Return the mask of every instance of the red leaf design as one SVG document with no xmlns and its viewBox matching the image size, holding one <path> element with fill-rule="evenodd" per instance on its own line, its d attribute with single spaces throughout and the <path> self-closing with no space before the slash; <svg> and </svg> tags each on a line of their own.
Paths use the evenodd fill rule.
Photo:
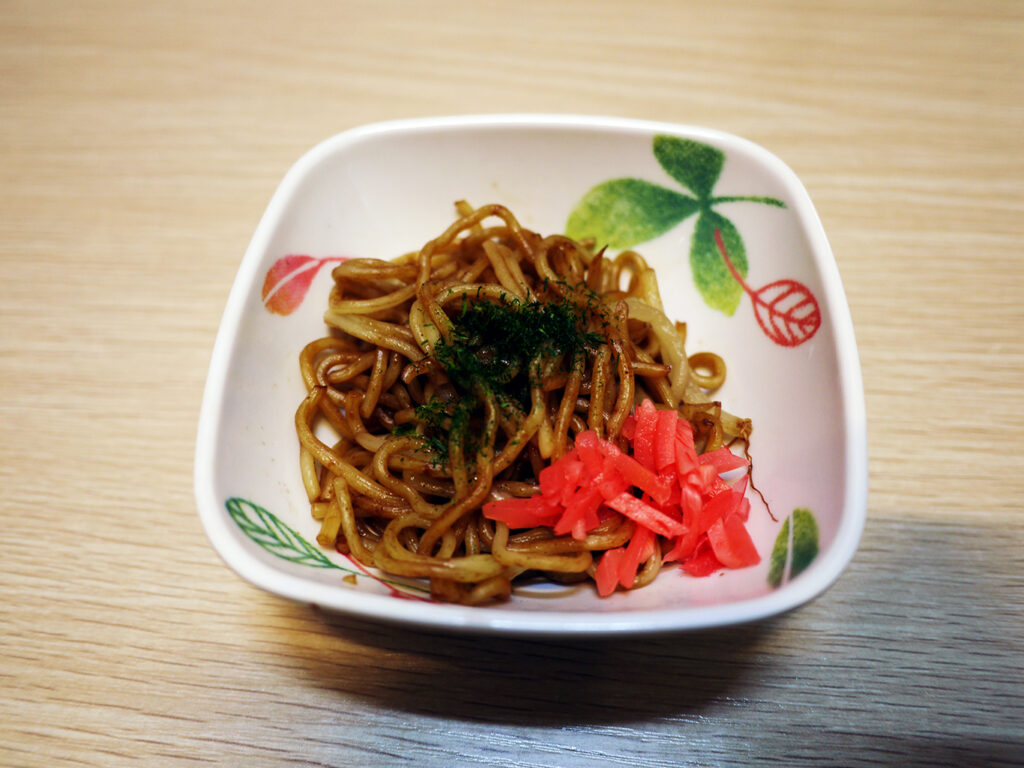
<svg viewBox="0 0 1024 768">
<path fill-rule="evenodd" d="M 781 346 L 794 347 L 812 338 L 821 325 L 821 315 L 818 303 L 812 292 L 800 282 L 789 279 L 778 280 L 756 290 L 750 288 L 736 269 L 729 258 L 720 230 L 716 229 L 714 235 L 717 246 L 729 270 L 734 278 L 751 298 L 756 319 L 763 332 L 773 341 Z"/>
<path fill-rule="evenodd" d="M 287 255 L 276 260 L 266 274 L 262 290 L 262 297 L 264 305 L 270 312 L 282 315 L 290 314 L 301 305 L 316 275 L 325 263 L 343 261 L 348 257 L 335 257 L 317 258 L 306 255 Z"/>
<path fill-rule="evenodd" d="M 806 286 L 794 280 L 784 279 L 769 284 L 750 294 L 758 323 L 767 336 L 780 345 L 789 347 L 796 346 L 806 341 L 816 333 L 821 323 L 821 314 L 816 299 Z"/>
</svg>

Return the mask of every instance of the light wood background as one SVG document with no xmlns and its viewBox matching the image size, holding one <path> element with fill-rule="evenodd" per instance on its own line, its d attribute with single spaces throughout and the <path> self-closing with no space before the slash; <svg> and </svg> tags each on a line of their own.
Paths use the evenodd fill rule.
<svg viewBox="0 0 1024 768">
<path fill-rule="evenodd" d="M 1024 341 L 1024 6 L 1016 0 L 816 0 L 427 2 L 171 2 L 0 0 L 0 763 L 5 766 L 272 765 L 390 766 L 799 765 L 1024 765 Z M 253 230 L 283 172 L 313 144 L 341 130 L 384 119 L 479 112 L 563 112 L 628 116 L 708 126 L 748 137 L 782 157 L 801 176 L 818 208 L 843 275 L 859 341 L 869 415 L 871 495 L 863 544 L 847 573 L 821 599 L 789 615 L 751 627 L 650 640 L 563 642 L 445 637 L 330 617 L 252 589 L 218 561 L 200 528 L 192 495 L 192 459 L 199 403 L 212 344 L 232 279 Z"/>
</svg>

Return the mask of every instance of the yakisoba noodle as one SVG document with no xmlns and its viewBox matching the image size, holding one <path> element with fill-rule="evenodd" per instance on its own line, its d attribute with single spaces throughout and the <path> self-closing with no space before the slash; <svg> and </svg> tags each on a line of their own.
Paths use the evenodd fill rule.
<svg viewBox="0 0 1024 768">
<path fill-rule="evenodd" d="M 419 251 L 391 260 L 353 259 L 337 265 L 325 320 L 332 334 L 308 343 L 299 358 L 308 394 L 296 412 L 302 474 L 314 517 L 320 521 L 319 544 L 348 553 L 362 564 L 397 576 L 429 579 L 435 598 L 472 605 L 509 596 L 513 579 L 529 573 L 567 582 L 592 578 L 600 553 L 627 542 L 635 524 L 616 512 L 579 540 L 542 528 L 511 533 L 505 524 L 484 518 L 480 507 L 489 500 L 534 495 L 542 467 L 570 451 L 575 435 L 587 430 L 616 442 L 631 411 L 644 398 L 677 411 L 693 425 L 699 450 L 709 450 L 750 435 L 750 423 L 728 414 L 706 394 L 722 384 L 727 371 L 720 356 L 705 352 L 686 357 L 686 324 L 670 322 L 664 312 L 655 274 L 640 255 L 629 250 L 610 258 L 590 244 L 555 235 L 543 237 L 522 227 L 509 210 L 496 204 L 474 209 L 460 201 L 457 221 Z M 662 564 L 658 547 L 637 574 L 636 587 L 652 581 Z"/>
</svg>

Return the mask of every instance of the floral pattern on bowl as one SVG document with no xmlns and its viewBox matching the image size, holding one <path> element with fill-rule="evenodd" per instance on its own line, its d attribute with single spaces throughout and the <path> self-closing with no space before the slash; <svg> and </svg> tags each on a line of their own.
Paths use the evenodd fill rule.
<svg viewBox="0 0 1024 768">
<path fill-rule="evenodd" d="M 286 176 L 258 228 L 233 286 L 212 359 L 197 438 L 196 491 L 201 518 L 216 550 L 240 575 L 275 594 L 369 617 L 451 629 L 541 634 L 620 633 L 687 629 L 748 621 L 788 610 L 816 596 L 837 578 L 856 550 L 866 507 L 866 452 L 863 397 L 851 323 L 835 263 L 807 193 L 791 171 L 766 151 L 733 136 L 703 129 L 624 120 L 549 116 L 488 116 L 410 121 L 370 126 L 331 138 L 307 154 Z M 372 572 L 346 556 L 319 548 L 299 474 L 292 418 L 303 393 L 296 360 L 303 343 L 323 333 L 322 315 L 331 281 L 325 266 L 353 256 L 387 258 L 415 249 L 450 223 L 454 200 L 505 203 L 532 230 L 595 238 L 615 251 L 634 247 L 655 267 L 669 314 L 689 324 L 688 350 L 711 349 L 725 356 L 731 375 L 719 396 L 730 410 L 754 419 L 755 480 L 772 509 L 755 502 L 749 528 L 763 560 L 759 566 L 697 580 L 670 568 L 645 589 L 600 600 L 589 586 L 524 588 L 506 604 L 473 608 L 433 603 L 424 584 Z"/>
</svg>

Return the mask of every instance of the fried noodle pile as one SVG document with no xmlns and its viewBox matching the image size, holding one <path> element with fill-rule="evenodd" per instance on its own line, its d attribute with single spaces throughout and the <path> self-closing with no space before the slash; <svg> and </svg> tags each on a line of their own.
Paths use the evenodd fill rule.
<svg viewBox="0 0 1024 768">
<path fill-rule="evenodd" d="M 654 270 L 633 250 L 609 257 L 590 243 L 530 232 L 502 205 L 474 208 L 460 201 L 457 220 L 437 238 L 396 260 L 351 259 L 336 266 L 325 320 L 330 332 L 303 348 L 299 362 L 308 393 L 295 414 L 302 474 L 313 516 L 320 521 L 319 543 L 394 576 L 428 579 L 435 599 L 471 605 L 509 598 L 512 580 L 538 576 L 566 583 L 591 578 L 601 553 L 629 541 L 635 523 L 614 512 L 581 540 L 542 528 L 511 532 L 505 524 L 487 519 L 480 510 L 488 500 L 535 495 L 541 470 L 571 450 L 575 435 L 590 429 L 606 440 L 619 441 L 625 420 L 643 398 L 676 411 L 693 426 L 699 452 L 749 438 L 751 423 L 726 413 L 709 395 L 723 383 L 727 371 L 720 356 L 707 352 L 686 356 L 686 324 L 672 322 L 665 314 Z M 662 564 L 658 547 L 637 575 L 637 588 L 654 579 Z"/>
</svg>

